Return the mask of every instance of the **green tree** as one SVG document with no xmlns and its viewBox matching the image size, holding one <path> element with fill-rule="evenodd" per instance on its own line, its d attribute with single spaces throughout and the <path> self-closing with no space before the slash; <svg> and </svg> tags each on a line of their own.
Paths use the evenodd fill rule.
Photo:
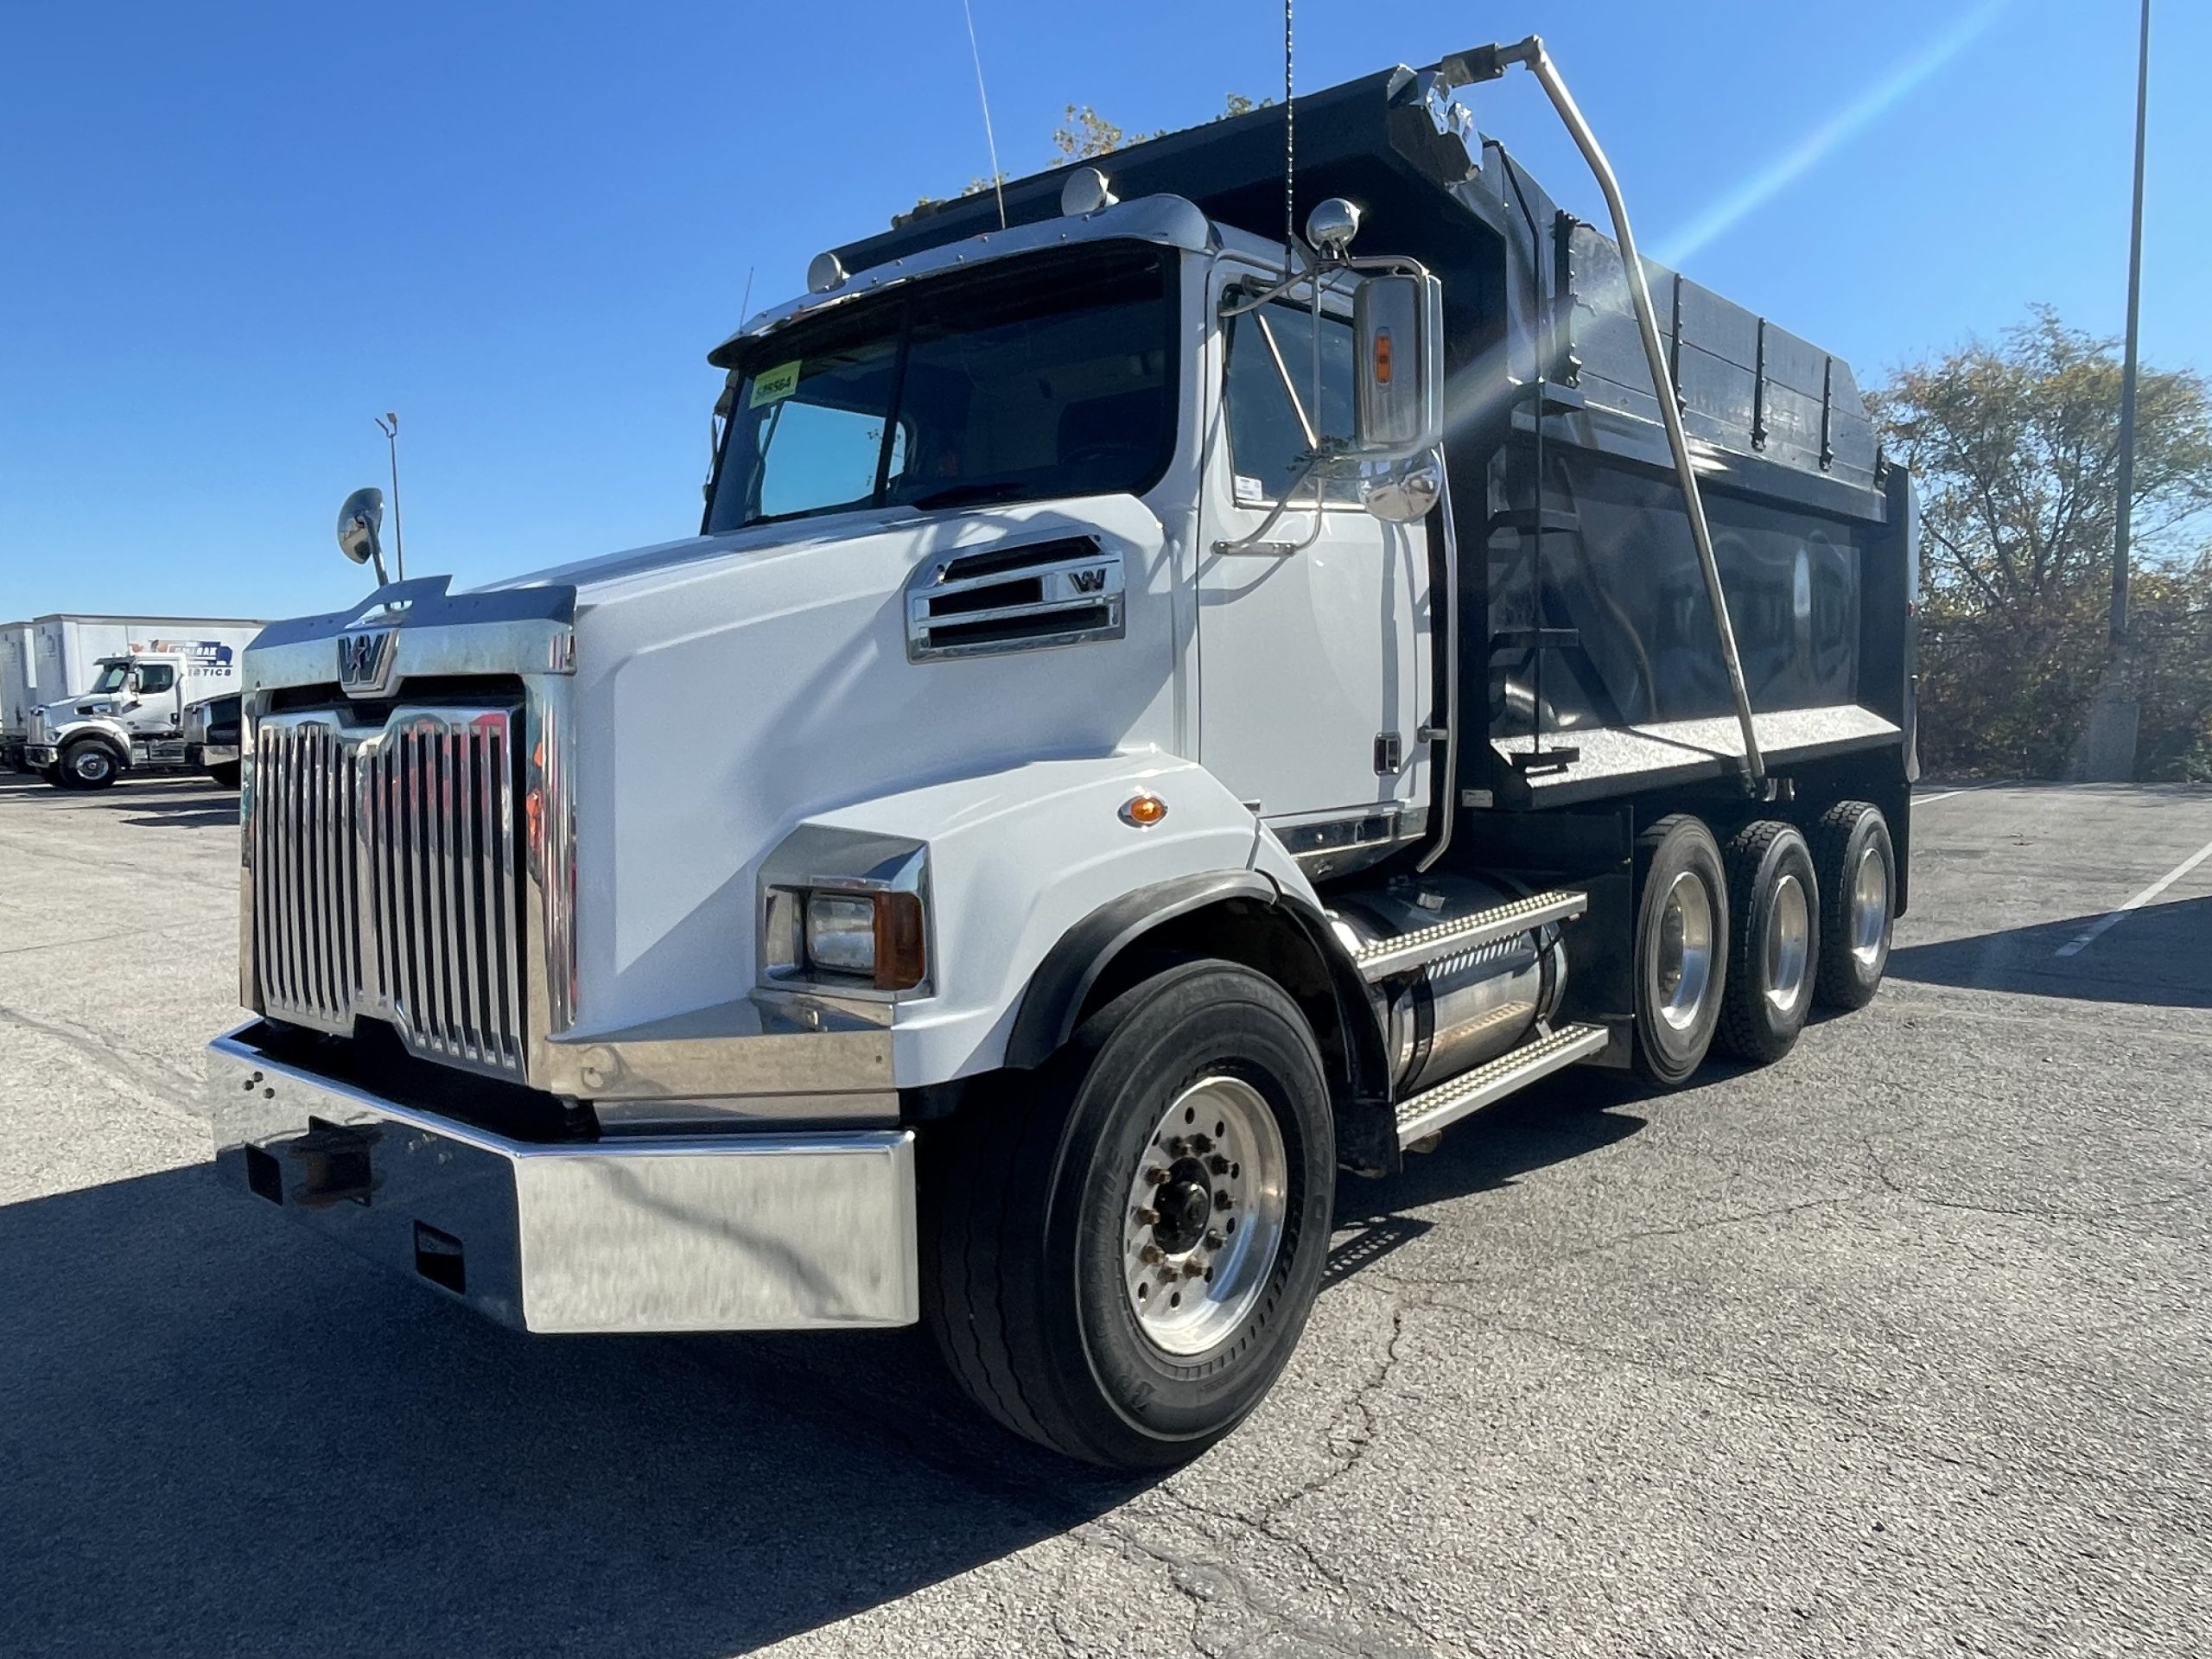
<svg viewBox="0 0 2212 1659">
<path fill-rule="evenodd" d="M 1922 499 L 1923 569 L 1921 743 L 1923 761 L 1931 771 L 2056 776 L 2064 772 L 2108 667 L 2107 612 L 2116 506 L 2120 367 L 2116 343 L 2066 327 L 2047 307 L 1991 344 L 1983 340 L 1897 371 L 1873 400 L 1888 453 L 1915 473 Z M 2124 666 L 2143 705 L 2139 766 L 2143 776 L 2180 776 L 2193 753 L 2212 760 L 2212 558 L 2190 543 L 2212 505 L 2212 401 L 2201 375 L 2145 369 L 2139 376 L 2134 517 L 2137 576 Z"/>
</svg>

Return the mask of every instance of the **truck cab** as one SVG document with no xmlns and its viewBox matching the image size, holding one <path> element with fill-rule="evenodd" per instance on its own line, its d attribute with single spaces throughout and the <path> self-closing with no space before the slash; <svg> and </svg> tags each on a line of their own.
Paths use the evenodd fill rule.
<svg viewBox="0 0 2212 1659">
<path fill-rule="evenodd" d="M 718 442 L 699 534 L 456 594 L 442 577 L 384 583 L 350 608 L 270 626 L 244 658 L 240 1027 L 213 1042 L 208 1067 L 220 1167 L 239 1191 L 511 1325 L 565 1333 L 930 1324 L 955 1376 L 1007 1427 L 1078 1459 L 1132 1469 L 1180 1462 L 1234 1428 L 1285 1364 L 1319 1281 L 1339 1173 L 1381 1179 L 1500 1096 L 1577 1063 L 1679 1087 L 1713 1048 L 1779 1062 L 1816 1001 L 1856 1008 L 1875 995 L 1905 891 L 1914 536 L 1909 480 L 1882 465 L 1847 365 L 1674 276 L 1654 307 L 1621 215 L 1618 245 L 1558 212 L 1456 99 L 1496 54 L 1384 73 L 1298 101 L 1300 238 L 1282 239 L 1284 111 L 1266 109 L 1029 181 L 918 218 L 816 259 L 805 294 L 760 314 L 716 348 Z M 348 553 L 377 557 L 373 503 L 340 514 Z"/>
<path fill-rule="evenodd" d="M 183 764 L 182 721 L 188 664 L 182 656 L 169 653 L 137 652 L 98 659 L 92 683 L 79 695 L 41 706 L 31 711 L 25 752 L 26 765 L 61 787 L 104 789 L 130 769 Z"/>
</svg>

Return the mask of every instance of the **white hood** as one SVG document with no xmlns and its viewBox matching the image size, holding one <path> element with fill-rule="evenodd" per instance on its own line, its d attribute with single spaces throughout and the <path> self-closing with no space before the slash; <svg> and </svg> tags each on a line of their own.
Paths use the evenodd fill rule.
<svg viewBox="0 0 2212 1659">
<path fill-rule="evenodd" d="M 1105 497 L 1070 504 L 998 506 L 949 518 L 872 512 L 662 544 L 544 572 L 501 587 L 567 582 L 577 586 L 575 696 L 581 1030 L 598 1032 L 744 996 L 754 985 L 755 877 L 761 860 L 799 822 L 829 809 L 1037 759 L 1094 756 L 1149 746 L 1173 751 L 1179 723 L 1173 562 L 1179 551 L 1150 508 L 1131 497 Z M 953 550 L 1087 534 L 1122 556 L 1126 583 L 1126 636 L 1081 645 L 915 662 L 908 660 L 904 587 L 918 564 Z"/>
</svg>

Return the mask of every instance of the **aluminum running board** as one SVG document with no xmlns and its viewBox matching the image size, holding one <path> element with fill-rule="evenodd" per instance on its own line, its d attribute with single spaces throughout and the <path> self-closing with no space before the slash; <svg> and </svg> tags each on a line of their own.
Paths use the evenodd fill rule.
<svg viewBox="0 0 2212 1659">
<path fill-rule="evenodd" d="M 1395 1115 L 1398 1140 L 1402 1149 L 1532 1082 L 1604 1050 L 1609 1035 L 1603 1026 L 1569 1025 L 1529 1042 L 1484 1065 L 1452 1077 L 1400 1103 Z"/>
<path fill-rule="evenodd" d="M 1580 916 L 1588 906 L 1586 893 L 1562 890 L 1539 893 L 1428 928 L 1374 941 L 1359 950 L 1353 959 L 1369 983 L 1544 925 Z"/>
</svg>

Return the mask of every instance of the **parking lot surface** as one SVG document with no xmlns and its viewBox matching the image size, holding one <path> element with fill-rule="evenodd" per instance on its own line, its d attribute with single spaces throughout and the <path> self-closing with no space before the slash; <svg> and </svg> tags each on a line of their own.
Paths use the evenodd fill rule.
<svg viewBox="0 0 2212 1659">
<path fill-rule="evenodd" d="M 1874 1007 L 1814 1027 L 1783 1063 L 1657 1096 L 1602 1075 L 1573 1072 L 1460 1125 L 1396 1180 L 1344 1184 L 1330 1282 L 1289 1374 L 1247 1427 L 1191 1468 L 1150 1484 L 1074 1470 L 979 1424 L 949 1395 L 917 1332 L 789 1338 L 531 1339 L 486 1324 L 217 1186 L 198 1099 L 201 1044 L 236 1015 L 236 798 L 181 782 L 72 795 L 0 778 L 0 1654 L 597 1655 L 696 1659 L 772 1645 L 785 1654 L 2201 1654 L 2212 1623 L 2212 791 L 2050 786 L 1927 791 L 1916 810 L 1912 906 Z"/>
</svg>

